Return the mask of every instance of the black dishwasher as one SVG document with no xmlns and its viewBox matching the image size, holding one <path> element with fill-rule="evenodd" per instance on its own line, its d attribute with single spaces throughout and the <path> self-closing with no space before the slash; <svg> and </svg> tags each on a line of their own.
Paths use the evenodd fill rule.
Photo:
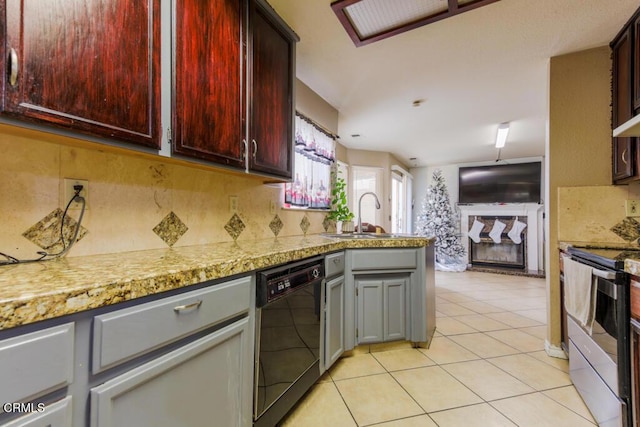
<svg viewBox="0 0 640 427">
<path fill-rule="evenodd" d="M 274 427 L 316 381 L 320 376 L 320 356 L 322 348 L 321 314 L 323 310 L 324 257 L 319 256 L 257 273 L 256 296 L 256 334 L 254 396 L 254 427 Z"/>
</svg>

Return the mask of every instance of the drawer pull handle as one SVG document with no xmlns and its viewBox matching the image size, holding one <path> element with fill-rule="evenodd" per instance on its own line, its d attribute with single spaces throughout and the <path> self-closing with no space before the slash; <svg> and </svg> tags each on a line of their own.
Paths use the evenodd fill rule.
<svg viewBox="0 0 640 427">
<path fill-rule="evenodd" d="M 334 260 L 333 258 L 333 263 L 337 265 L 338 264 L 340 264 L 340 259 L 336 258 Z"/>
<path fill-rule="evenodd" d="M 201 300 L 196 301 L 196 302 L 188 304 L 176 306 L 173 310 L 177 313 L 188 310 L 193 309 L 197 309 L 201 306 L 202 302 L 202 300 Z"/>
<path fill-rule="evenodd" d="M 256 159 L 257 149 L 258 151 L 257 143 L 254 138 L 253 140 L 252 138 L 253 150 L 253 154 L 252 156 L 254 160 Z"/>
<path fill-rule="evenodd" d="M 14 48 L 10 48 L 10 62 L 9 82 L 13 88 L 16 86 L 18 77 L 18 71 L 19 65 L 18 56 Z"/>
<path fill-rule="evenodd" d="M 625 165 L 629 164 L 628 163 L 626 159 L 627 149 L 625 148 L 622 153 L 621 158 L 622 156 L 622 160 Z"/>
</svg>

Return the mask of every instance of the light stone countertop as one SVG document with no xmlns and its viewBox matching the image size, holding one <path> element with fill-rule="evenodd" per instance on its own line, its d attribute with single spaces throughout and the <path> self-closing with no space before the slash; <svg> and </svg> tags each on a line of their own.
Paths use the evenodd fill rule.
<svg viewBox="0 0 640 427">
<path fill-rule="evenodd" d="M 624 257 L 624 271 L 632 275 L 640 276 L 640 248 L 636 245 L 613 243 L 598 243 L 576 242 L 558 242 L 558 249 L 565 251 L 570 247 L 590 249 L 613 249 L 621 251 L 621 257 Z"/>
<path fill-rule="evenodd" d="M 184 247 L 89 256 L 64 258 L 42 262 L 0 266 L 0 330 L 88 310 L 212 280 L 250 272 L 317 255 L 350 248 L 368 248 L 419 247 L 432 245 L 435 238 L 419 237 L 403 237 L 364 239 L 329 238 L 319 235 L 312 235 L 250 241 L 230 242 Z"/>
</svg>

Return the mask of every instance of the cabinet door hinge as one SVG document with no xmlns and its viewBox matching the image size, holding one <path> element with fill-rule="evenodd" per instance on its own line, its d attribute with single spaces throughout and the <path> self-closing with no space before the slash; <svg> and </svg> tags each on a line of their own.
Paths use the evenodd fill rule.
<svg viewBox="0 0 640 427">
<path fill-rule="evenodd" d="M 168 129 L 167 127 L 167 139 L 170 144 L 172 141 L 172 130 L 170 126 Z"/>
<path fill-rule="evenodd" d="M 359 331 L 357 327 L 356 329 L 356 337 L 357 339 L 359 335 Z"/>
<path fill-rule="evenodd" d="M 358 288 L 355 288 L 355 292 L 357 298 L 358 295 Z"/>
</svg>

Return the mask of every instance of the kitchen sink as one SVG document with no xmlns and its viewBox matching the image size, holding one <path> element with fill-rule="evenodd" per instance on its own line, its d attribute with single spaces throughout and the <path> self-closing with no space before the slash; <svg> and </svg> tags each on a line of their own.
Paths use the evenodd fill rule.
<svg viewBox="0 0 640 427">
<path fill-rule="evenodd" d="M 414 235 L 397 233 L 344 233 L 340 234 L 332 233 L 322 233 L 321 235 L 328 238 L 351 239 L 365 239 L 388 238 L 406 238 L 419 237 Z"/>
</svg>

